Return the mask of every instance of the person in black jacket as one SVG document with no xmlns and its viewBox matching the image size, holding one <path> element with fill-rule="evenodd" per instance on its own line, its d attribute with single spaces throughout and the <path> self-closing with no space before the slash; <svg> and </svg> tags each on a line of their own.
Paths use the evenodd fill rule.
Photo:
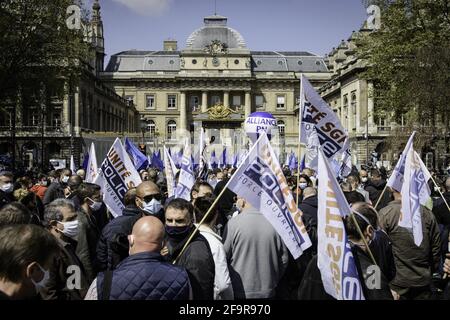
<svg viewBox="0 0 450 320">
<path fill-rule="evenodd" d="M 100 231 L 98 227 L 97 222 L 93 213 L 101 208 L 102 204 L 102 198 L 100 186 L 90 183 L 82 183 L 77 190 L 77 197 L 80 204 L 80 211 L 78 211 L 79 231 L 77 238 L 78 242 L 77 244 L 76 253 L 82 262 L 84 268 L 89 282 L 90 282 L 95 278 L 96 272 L 94 266 L 94 262 L 96 255 L 96 248 L 98 240 L 100 236 Z"/>
<path fill-rule="evenodd" d="M 72 174 L 71 170 L 69 169 L 63 169 L 59 177 L 59 181 L 55 181 L 51 183 L 48 189 L 46 190 L 43 201 L 44 206 L 48 204 L 54 200 L 60 198 L 65 198 L 65 194 L 64 190 L 67 186 L 69 179 Z"/>
<path fill-rule="evenodd" d="M 40 294 L 44 300 L 82 300 L 86 293 L 89 285 L 81 261 L 75 253 L 76 242 L 75 240 L 78 234 L 78 222 L 76 209 L 71 201 L 66 199 L 56 199 L 48 205 L 45 209 L 43 224 L 57 240 L 60 248 L 60 253 L 54 257 L 49 269 L 50 273 L 49 281 L 40 290 Z"/>
<path fill-rule="evenodd" d="M 176 261 L 177 265 L 185 267 L 188 273 L 193 293 L 194 300 L 213 300 L 214 294 L 215 265 L 209 245 L 206 239 L 197 231 L 183 252 L 181 252 L 191 234 L 195 229 L 193 222 L 193 214 L 194 210 L 191 203 L 183 199 L 178 198 L 170 201 L 165 208 L 166 224 L 165 222 L 166 238 L 166 248 L 163 248 L 162 254 L 167 256 L 168 261 L 172 262 Z"/>
<path fill-rule="evenodd" d="M 371 201 L 374 206 L 378 203 L 377 207 L 374 209 L 379 210 L 387 206 L 389 202 L 393 200 L 392 194 L 388 188 L 384 191 L 387 182 L 382 178 L 380 173 L 378 169 L 371 169 L 371 178 L 367 182 L 365 188 L 366 191 L 369 192 L 369 197 Z M 379 203 L 378 201 L 381 196 Z"/>
<path fill-rule="evenodd" d="M 394 299 L 394 294 L 389 287 L 389 283 L 395 275 L 394 260 L 390 243 L 377 232 L 378 228 L 378 220 L 376 211 L 369 205 L 363 201 L 352 206 L 352 210 L 356 221 L 362 231 L 369 248 L 373 255 L 377 266 L 374 271 L 379 273 L 373 275 L 374 269 L 374 264 L 369 254 L 369 250 L 365 245 L 352 218 L 348 216 L 344 221 L 345 227 L 357 270 L 365 300 L 390 300 Z M 330 300 L 334 298 L 325 291 L 323 284 L 320 271 L 317 265 L 317 255 L 309 263 L 298 292 L 298 298 L 301 300 Z M 375 283 L 372 282 L 376 279 Z"/>
</svg>

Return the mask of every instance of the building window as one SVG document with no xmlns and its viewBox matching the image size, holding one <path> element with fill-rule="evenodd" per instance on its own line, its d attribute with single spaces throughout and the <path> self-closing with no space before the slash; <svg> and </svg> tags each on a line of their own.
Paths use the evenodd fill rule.
<svg viewBox="0 0 450 320">
<path fill-rule="evenodd" d="M 263 108 L 264 106 L 264 96 L 262 95 L 256 95 L 255 98 L 255 105 L 257 109 Z"/>
<path fill-rule="evenodd" d="M 280 137 L 284 137 L 285 135 L 285 125 L 284 121 L 278 121 L 277 127 L 278 125 L 278 130 Z"/>
<path fill-rule="evenodd" d="M 357 111 L 357 102 L 356 93 L 352 93 L 351 100 L 351 111 L 353 115 L 353 118 L 352 129 L 356 129 L 357 125 L 357 119 L 356 115 Z"/>
<path fill-rule="evenodd" d="M 156 130 L 156 126 L 153 120 L 149 120 L 147 123 L 147 128 L 146 128 L 149 133 L 150 133 L 150 137 L 153 138 L 154 138 Z"/>
<path fill-rule="evenodd" d="M 221 101 L 220 96 L 216 95 L 214 95 L 211 97 L 211 101 L 213 106 L 218 104 L 222 102 Z"/>
<path fill-rule="evenodd" d="M 62 127 L 61 126 L 61 113 L 59 112 L 55 112 L 54 114 L 53 112 L 52 121 L 52 126 L 56 128 Z"/>
<path fill-rule="evenodd" d="M 38 110 L 33 109 L 31 110 L 30 111 L 28 125 L 31 126 L 39 126 L 40 119 Z"/>
<path fill-rule="evenodd" d="M 285 96 L 283 95 L 278 95 L 277 98 L 277 109 L 284 109 L 285 107 Z"/>
<path fill-rule="evenodd" d="M 233 107 L 237 107 L 241 106 L 241 96 L 233 96 L 232 99 L 232 105 Z"/>
<path fill-rule="evenodd" d="M 149 95 L 146 95 L 146 109 L 154 109 L 155 107 L 155 95 L 153 94 Z"/>
<path fill-rule="evenodd" d="M 176 95 L 168 95 L 168 109 L 175 109 L 176 107 Z"/>
<path fill-rule="evenodd" d="M 197 111 L 199 106 L 199 97 L 197 96 L 191 96 L 190 99 L 190 106 L 192 110 L 193 111 Z"/>
<path fill-rule="evenodd" d="M 173 140 L 177 137 L 175 137 L 176 127 L 176 122 L 172 120 L 171 119 L 168 123 L 167 128 L 167 137 L 169 140 Z"/>
</svg>

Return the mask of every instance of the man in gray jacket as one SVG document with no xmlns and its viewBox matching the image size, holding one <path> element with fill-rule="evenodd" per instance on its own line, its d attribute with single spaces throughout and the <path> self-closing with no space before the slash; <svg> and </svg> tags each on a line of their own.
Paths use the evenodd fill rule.
<svg viewBox="0 0 450 320">
<path fill-rule="evenodd" d="M 440 259 L 440 236 L 438 226 L 433 215 L 429 210 L 422 206 L 422 215 L 423 241 L 419 247 L 415 245 L 412 231 L 397 225 L 401 212 L 401 194 L 393 189 L 394 200 L 385 207 L 379 211 L 380 224 L 392 241 L 394 258 L 396 266 L 396 277 L 390 282 L 391 289 L 398 293 L 401 299 L 430 299 L 432 294 L 431 287 L 432 273 L 438 270 Z"/>
<path fill-rule="evenodd" d="M 225 250 L 229 264 L 229 269 L 234 291 L 235 299 L 269 299 L 275 296 L 277 286 L 285 271 L 288 263 L 288 250 L 281 238 L 269 222 L 263 215 L 244 200 L 241 214 L 231 219 L 228 223 L 223 236 Z"/>
</svg>

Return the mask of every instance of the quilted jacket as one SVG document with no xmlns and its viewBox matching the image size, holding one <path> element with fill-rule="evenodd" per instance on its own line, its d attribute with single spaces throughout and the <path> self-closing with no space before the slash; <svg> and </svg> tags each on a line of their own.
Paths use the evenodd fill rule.
<svg viewBox="0 0 450 320">
<path fill-rule="evenodd" d="M 113 272 L 110 295 L 109 300 L 185 300 L 189 299 L 190 286 L 188 275 L 185 269 L 179 266 L 176 266 L 163 261 L 163 257 L 158 253 L 150 252 L 144 252 L 129 256 L 119 264 Z M 99 273 L 97 279 L 97 285 L 98 299 L 103 301 L 103 287 L 104 273 Z"/>
</svg>

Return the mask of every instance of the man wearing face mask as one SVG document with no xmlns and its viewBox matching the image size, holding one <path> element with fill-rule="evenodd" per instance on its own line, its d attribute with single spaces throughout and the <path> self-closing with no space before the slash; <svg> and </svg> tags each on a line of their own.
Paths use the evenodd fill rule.
<svg viewBox="0 0 450 320">
<path fill-rule="evenodd" d="M 124 203 L 125 207 L 121 216 L 115 218 L 104 227 L 97 245 L 95 263 L 98 271 L 103 271 L 107 269 L 113 270 L 117 264 L 128 256 L 128 243 L 127 236 L 131 233 L 134 223 L 140 218 L 145 215 L 152 215 L 163 221 L 164 217 L 164 211 L 158 199 L 161 195 L 158 186 L 150 181 L 144 181 L 136 188 L 128 190 L 124 197 Z"/>
<path fill-rule="evenodd" d="M 67 186 L 67 184 L 72 173 L 70 169 L 63 169 L 59 177 L 59 181 L 55 181 L 51 183 L 44 195 L 43 204 L 46 205 L 53 201 L 54 200 L 60 198 L 65 198 L 65 194 L 64 190 Z"/>
<path fill-rule="evenodd" d="M 48 269 L 53 260 L 54 256 L 57 255 L 60 249 L 56 240 L 50 233 L 41 227 L 33 225 L 12 225 L 0 228 L 0 300 L 20 300 L 40 298 L 39 293 L 40 289 L 45 286 L 50 276 Z"/>
<path fill-rule="evenodd" d="M 49 269 L 50 273 L 50 277 L 47 283 L 40 291 L 42 298 L 46 300 L 82 300 L 87 292 L 88 284 L 82 263 L 75 253 L 76 242 L 79 229 L 79 223 L 77 217 L 77 213 L 73 204 L 70 200 L 64 199 L 56 199 L 45 208 L 44 219 L 43 224 L 57 240 L 60 248 L 60 253 L 56 255 L 51 264 Z M 70 281 L 69 277 L 73 276 L 73 271 L 68 270 L 69 265 L 72 268 L 76 267 L 79 277 L 76 281 Z M 72 287 L 68 284 L 77 284 L 77 280 L 80 288 Z"/>
<path fill-rule="evenodd" d="M 166 248 L 168 252 L 167 257 L 168 261 L 173 262 L 176 258 L 176 264 L 183 267 L 187 270 L 192 288 L 194 300 L 213 300 L 214 296 L 215 265 L 211 250 L 207 241 L 198 230 L 181 255 L 180 254 L 188 239 L 195 228 L 193 224 L 194 214 L 194 209 L 191 203 L 181 198 L 171 200 L 167 205 L 165 212 Z"/>
<path fill-rule="evenodd" d="M 187 300 L 190 296 L 190 288 L 188 274 L 184 268 L 167 263 L 160 253 L 164 238 L 164 227 L 161 221 L 157 218 L 153 216 L 146 216 L 139 219 L 134 225 L 131 233 L 128 237 L 129 241 L 129 256 L 120 263 L 114 271 L 100 272 L 91 285 L 85 299 L 88 300 Z"/>
<path fill-rule="evenodd" d="M 82 262 L 86 272 L 89 282 L 94 279 L 96 272 L 94 268 L 94 260 L 96 256 L 96 246 L 100 235 L 100 231 L 97 224 L 97 221 L 94 215 L 95 211 L 99 210 L 102 205 L 102 195 L 100 186 L 90 183 L 82 183 L 77 190 L 77 196 L 78 200 L 81 205 L 78 214 L 79 227 L 78 242 L 76 250 L 76 253 Z"/>
<path fill-rule="evenodd" d="M 13 188 L 14 190 L 13 181 L 13 175 L 11 172 L 3 171 L 1 172 L 0 173 L 0 209 L 5 205 L 7 204 L 15 201 L 13 194 Z"/>
</svg>

